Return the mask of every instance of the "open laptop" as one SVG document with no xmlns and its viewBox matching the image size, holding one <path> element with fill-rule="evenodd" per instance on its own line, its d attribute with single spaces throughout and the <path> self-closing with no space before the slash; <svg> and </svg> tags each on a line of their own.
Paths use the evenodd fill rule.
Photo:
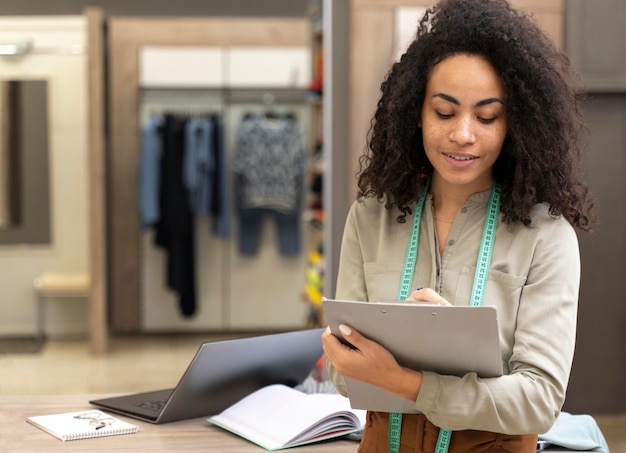
<svg viewBox="0 0 626 453">
<path fill-rule="evenodd" d="M 461 376 L 469 372 L 475 372 L 482 377 L 496 377 L 502 375 L 503 370 L 496 308 L 492 306 L 444 306 L 428 303 L 394 302 L 361 302 L 324 299 L 323 303 L 326 319 L 334 335 L 344 340 L 337 326 L 344 324 L 352 327 L 368 338 L 378 342 L 389 350 L 400 364 L 411 369 L 436 372 L 441 374 Z M 378 387 L 354 379 L 346 378 L 346 386 L 352 408 L 389 412 L 416 413 L 414 402 L 394 395 Z"/>
<path fill-rule="evenodd" d="M 94 400 L 89 402 L 95 406 L 141 420 L 157 424 L 217 414 L 226 408 L 259 388 L 272 384 L 281 383 L 293 387 L 303 382 L 313 369 L 323 353 L 321 337 L 324 328 L 317 328 L 204 343 L 199 348 L 190 364 L 175 388 Z"/>
</svg>

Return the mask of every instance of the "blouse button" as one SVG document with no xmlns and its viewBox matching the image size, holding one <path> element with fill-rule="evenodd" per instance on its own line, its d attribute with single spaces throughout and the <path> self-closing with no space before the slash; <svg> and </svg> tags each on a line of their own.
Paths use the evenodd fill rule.
<svg viewBox="0 0 626 453">
<path fill-rule="evenodd" d="M 465 214 L 466 212 L 467 214 L 467 207 L 463 207 L 461 210 L 461 213 Z"/>
<path fill-rule="evenodd" d="M 448 243 L 449 246 L 453 246 L 455 244 L 455 240 L 449 240 Z"/>
</svg>

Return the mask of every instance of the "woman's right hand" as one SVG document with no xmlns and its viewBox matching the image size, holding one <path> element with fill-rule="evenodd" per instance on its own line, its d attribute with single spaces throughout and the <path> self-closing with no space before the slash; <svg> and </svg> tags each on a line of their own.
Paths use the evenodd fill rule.
<svg viewBox="0 0 626 453">
<path fill-rule="evenodd" d="M 430 288 L 418 288 L 411 293 L 407 299 L 407 301 L 424 302 L 430 302 L 437 303 L 443 306 L 448 306 L 453 305 L 437 293 L 437 292 Z"/>
</svg>

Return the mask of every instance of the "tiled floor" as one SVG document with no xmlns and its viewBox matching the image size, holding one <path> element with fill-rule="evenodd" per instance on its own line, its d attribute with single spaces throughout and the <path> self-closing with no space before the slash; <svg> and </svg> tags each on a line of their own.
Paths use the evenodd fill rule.
<svg viewBox="0 0 626 453">
<path fill-rule="evenodd" d="M 116 337 L 111 340 L 109 353 L 102 356 L 91 356 L 86 341 L 74 340 L 63 340 L 49 341 L 39 353 L 27 354 L 0 354 L 0 395 L 15 395 L 75 394 L 86 393 L 123 393 L 147 391 L 174 387 L 201 343 L 228 337 L 233 335 L 189 335 L 151 336 Z M 616 415 L 594 414 L 608 442 L 611 453 L 626 453 L 626 414 Z"/>
</svg>

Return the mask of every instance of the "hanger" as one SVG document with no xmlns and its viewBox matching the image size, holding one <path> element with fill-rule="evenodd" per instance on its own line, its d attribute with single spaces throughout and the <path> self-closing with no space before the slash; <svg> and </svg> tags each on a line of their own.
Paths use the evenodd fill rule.
<svg viewBox="0 0 626 453">
<path fill-rule="evenodd" d="M 275 105 L 275 96 L 271 93 L 267 92 L 262 95 L 262 100 L 265 106 L 264 115 L 266 119 L 275 120 L 283 117 L 274 109 Z"/>
</svg>

